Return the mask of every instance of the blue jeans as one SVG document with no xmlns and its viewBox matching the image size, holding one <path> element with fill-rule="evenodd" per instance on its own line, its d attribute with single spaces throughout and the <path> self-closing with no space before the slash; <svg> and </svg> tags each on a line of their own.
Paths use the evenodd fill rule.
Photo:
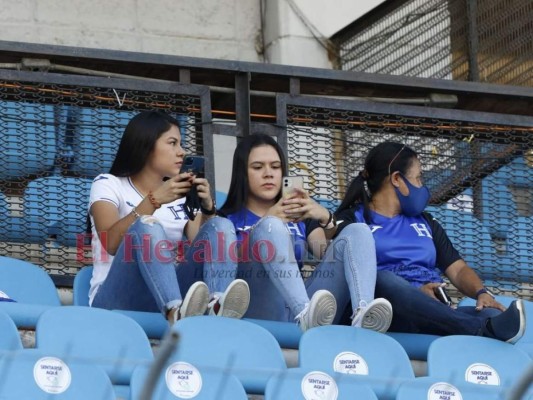
<svg viewBox="0 0 533 400">
<path fill-rule="evenodd" d="M 364 224 L 352 224 L 344 229 L 338 237 L 329 244 L 323 260 L 315 269 L 310 277 L 304 282 L 294 255 L 294 246 L 292 238 L 283 222 L 275 217 L 267 216 L 259 221 L 252 230 L 248 247 L 248 262 L 239 262 L 238 277 L 246 280 L 250 288 L 251 298 L 246 317 L 282 321 L 291 321 L 304 309 L 310 298 L 317 290 L 326 289 L 335 296 L 337 303 L 337 313 L 334 324 L 340 319 L 346 306 L 351 299 L 356 308 L 362 300 L 369 302 L 373 299 L 376 275 L 376 261 L 374 241 L 369 228 Z M 275 249 L 275 257 L 271 253 Z"/>
<path fill-rule="evenodd" d="M 184 262 L 176 265 L 177 243 L 171 243 L 167 238 L 162 226 L 154 216 L 143 216 L 130 226 L 115 255 L 108 275 L 96 293 L 92 306 L 101 308 L 155 312 L 162 312 L 165 317 L 168 310 L 181 304 L 182 297 L 193 283 L 200 280 L 205 281 L 212 295 L 223 292 L 235 277 L 237 266 L 237 261 L 229 256 L 230 245 L 236 240 L 233 224 L 224 218 L 214 217 L 203 224 L 194 240 L 186 249 Z"/>
<path fill-rule="evenodd" d="M 502 313 L 498 309 L 486 308 L 476 312 L 475 307 L 460 307 L 454 309 L 430 297 L 404 279 L 389 271 L 377 271 L 376 296 L 386 298 L 391 302 L 393 310 L 393 319 L 389 331 L 441 335 L 451 335 L 455 334 L 470 335 L 480 335 L 487 319 Z"/>
</svg>

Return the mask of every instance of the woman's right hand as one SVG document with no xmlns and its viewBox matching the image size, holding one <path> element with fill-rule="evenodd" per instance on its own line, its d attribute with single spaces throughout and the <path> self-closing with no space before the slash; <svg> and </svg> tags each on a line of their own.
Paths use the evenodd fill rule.
<svg viewBox="0 0 533 400">
<path fill-rule="evenodd" d="M 266 214 L 266 216 L 274 216 L 281 219 L 284 223 L 293 222 L 293 216 L 286 213 L 287 210 L 298 207 L 298 205 L 291 204 L 285 205 L 283 204 L 286 199 L 282 197 L 279 201 L 270 208 Z"/>
<path fill-rule="evenodd" d="M 182 198 L 190 191 L 194 177 L 193 173 L 188 172 L 177 175 L 167 180 L 161 184 L 161 186 L 152 193 L 155 200 L 160 204 L 165 204 L 170 203 L 178 199 Z"/>
</svg>

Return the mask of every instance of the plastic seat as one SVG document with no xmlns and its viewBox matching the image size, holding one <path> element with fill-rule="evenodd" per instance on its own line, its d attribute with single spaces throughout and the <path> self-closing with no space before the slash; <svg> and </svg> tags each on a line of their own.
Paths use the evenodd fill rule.
<svg viewBox="0 0 533 400">
<path fill-rule="evenodd" d="M 93 266 L 85 266 L 79 270 L 74 278 L 73 285 L 73 305 L 78 306 L 89 306 L 89 299 L 90 281 L 92 277 L 93 270 Z"/>
<path fill-rule="evenodd" d="M 109 172 L 117 151 L 124 130 L 129 121 L 135 114 L 134 112 L 119 111 L 111 109 L 93 109 L 85 108 L 79 110 L 77 121 L 78 126 L 74 133 L 72 144 L 74 156 L 71 171 L 80 175 L 92 178 L 101 173 Z"/>
<path fill-rule="evenodd" d="M 504 399 L 505 391 L 501 388 L 485 385 L 481 388 L 472 384 L 466 383 L 460 383 L 456 382 L 452 384 L 441 380 L 429 377 L 423 377 L 404 383 L 400 386 L 395 400 L 440 399 L 461 400 L 500 400 Z"/>
<path fill-rule="evenodd" d="M 277 342 L 270 333 L 258 325 L 242 320 L 211 316 L 199 316 L 179 320 L 172 328 L 181 336 L 177 351 L 171 357 L 171 362 L 182 361 L 191 363 L 199 368 L 206 367 L 220 368 L 236 376 L 243 385 L 247 393 L 263 394 L 268 380 L 275 373 L 286 370 L 286 364 L 281 350 Z"/>
<path fill-rule="evenodd" d="M 0 101 L 0 147 L 2 151 L 2 162 L 0 166 L 0 180 L 15 180 L 23 177 L 45 173 L 53 169 L 56 152 L 56 146 L 54 124 L 54 106 L 36 103 Z"/>
<path fill-rule="evenodd" d="M 478 384 L 508 387 L 512 386 L 525 370 L 533 361 L 527 354 L 515 346 L 498 340 L 477 336 L 454 335 L 440 338 L 436 340 L 431 344 L 428 354 L 428 376 L 452 383 L 468 382 Z"/>
<path fill-rule="evenodd" d="M 432 215 L 443 227 L 454 246 L 459 252 L 468 265 L 475 269 L 483 279 L 495 279 L 508 278 L 514 276 L 513 269 L 497 262 L 497 257 L 495 246 L 487 229 L 472 213 L 449 209 L 442 208 L 433 212 Z"/>
<path fill-rule="evenodd" d="M 4 351 L 21 350 L 23 347 L 18 329 L 13 321 L 7 313 L 1 310 L 0 311 L 0 354 Z"/>
<path fill-rule="evenodd" d="M 39 319 L 36 329 L 36 348 L 48 354 L 63 357 L 67 356 L 74 359 L 95 364 L 103 368 L 115 385 L 129 385 L 132 373 L 136 366 L 150 363 L 153 359 L 153 355 L 149 341 L 145 333 L 136 322 L 122 315 L 106 310 L 88 307 L 70 306 L 65 306 L 47 310 Z"/>
<path fill-rule="evenodd" d="M 42 242 L 49 236 L 54 236 L 59 244 L 66 246 L 76 246 L 80 237 L 83 238 L 86 228 L 87 207 L 91 184 L 89 179 L 54 176 L 53 177 L 41 178 L 31 181 L 26 188 L 24 196 L 24 217 L 30 241 L 35 242 Z"/>
<path fill-rule="evenodd" d="M 193 398 L 197 400 L 247 400 L 247 395 L 242 385 L 236 377 L 220 369 L 208 368 L 199 369 L 189 363 L 181 362 L 176 362 L 168 364 L 159 376 L 152 397 L 153 399 L 162 400 L 174 400 L 177 398 Z M 135 369 L 132 377 L 130 386 L 131 392 L 130 400 L 144 400 L 141 396 L 144 385 L 149 372 L 149 367 L 145 366 L 140 366 Z"/>
<path fill-rule="evenodd" d="M 515 271 L 515 280 L 524 283 L 533 283 L 533 247 L 531 243 L 531 232 L 533 232 L 533 217 L 517 217 L 510 222 L 510 228 L 507 235 L 506 246 L 506 250 L 507 256 L 510 260 Z"/>
<path fill-rule="evenodd" d="M 414 373 L 409 358 L 400 344 L 392 338 L 384 334 L 365 329 L 348 326 L 331 326 L 316 327 L 307 331 L 302 335 L 299 350 L 299 367 L 308 370 L 319 370 L 329 373 L 341 373 L 348 374 L 359 381 L 368 384 L 380 399 L 393 399 L 400 384 L 407 380 L 414 379 Z"/>
<path fill-rule="evenodd" d="M 265 392 L 264 400 L 284 400 L 288 399 L 295 400 L 315 399 L 362 400 L 377 400 L 378 398 L 371 388 L 367 385 L 350 378 L 352 377 L 342 374 L 334 374 L 330 375 L 320 371 L 309 371 L 298 368 L 291 368 L 284 372 L 276 375 L 269 379 Z"/>
<path fill-rule="evenodd" d="M 94 365 L 81 363 L 64 358 L 63 359 L 32 351 L 18 351 L 0 356 L 0 371 L 2 371 L 2 380 L 0 384 L 0 399 L 21 399 L 44 400 L 55 399 L 62 400 L 91 400 L 95 399 L 108 400 L 114 400 L 115 396 L 111 382 L 102 369 Z"/>
<path fill-rule="evenodd" d="M 38 319 L 43 312 L 51 308 L 55 308 L 61 305 L 57 290 L 52 280 L 44 270 L 37 266 L 29 262 L 7 257 L 0 256 L 0 289 L 17 302 L 0 302 L 0 309 L 8 314 L 19 328 L 28 328 L 33 329 L 36 325 Z"/>
</svg>

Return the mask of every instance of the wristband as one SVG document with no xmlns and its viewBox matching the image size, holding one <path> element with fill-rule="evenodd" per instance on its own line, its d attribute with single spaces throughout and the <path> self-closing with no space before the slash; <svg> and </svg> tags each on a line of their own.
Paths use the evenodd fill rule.
<svg viewBox="0 0 533 400">
<path fill-rule="evenodd" d="M 476 300 L 481 294 L 485 293 L 494 298 L 494 295 L 487 290 L 489 289 L 483 288 L 479 290 L 476 293 Z"/>
<path fill-rule="evenodd" d="M 161 204 L 156 201 L 153 195 L 152 191 L 149 191 L 147 196 L 150 202 L 154 208 L 155 209 L 159 209 L 161 206 Z"/>
<path fill-rule="evenodd" d="M 202 204 L 200 204 L 200 211 L 205 215 L 214 215 L 216 212 L 217 211 L 216 208 L 215 200 L 213 198 L 212 203 L 212 208 L 213 209 L 209 210 L 205 208 L 204 208 Z"/>
<path fill-rule="evenodd" d="M 326 230 L 332 229 L 332 228 L 336 226 L 336 219 L 333 213 L 330 212 L 332 211 L 328 211 L 329 213 L 329 218 L 326 224 L 322 225 L 318 219 L 318 225 L 322 228 Z M 332 223 L 333 221 L 333 225 L 331 226 L 330 226 Z"/>
<path fill-rule="evenodd" d="M 135 217 L 137 219 L 141 217 L 141 215 L 136 211 L 136 207 L 132 207 L 134 208 L 131 211 L 131 212 Z"/>
</svg>

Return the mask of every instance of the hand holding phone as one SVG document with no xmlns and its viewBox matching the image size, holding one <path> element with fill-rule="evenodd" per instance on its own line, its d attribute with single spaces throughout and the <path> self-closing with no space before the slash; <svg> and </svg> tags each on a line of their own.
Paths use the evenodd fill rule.
<svg viewBox="0 0 533 400">
<path fill-rule="evenodd" d="M 445 304 L 449 306 L 451 306 L 452 303 L 451 299 L 448 294 L 444 287 L 440 286 L 436 287 L 435 286 L 434 293 L 438 300 Z"/>
</svg>

